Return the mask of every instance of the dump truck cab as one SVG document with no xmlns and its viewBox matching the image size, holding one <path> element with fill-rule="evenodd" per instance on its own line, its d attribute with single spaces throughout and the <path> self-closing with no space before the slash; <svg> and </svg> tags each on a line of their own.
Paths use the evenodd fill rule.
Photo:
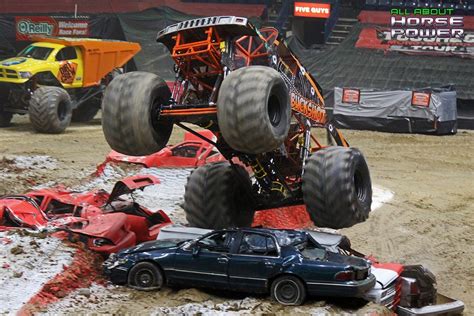
<svg viewBox="0 0 474 316">
<path fill-rule="evenodd" d="M 79 47 L 67 46 L 61 44 L 46 42 L 37 42 L 28 46 L 24 49 L 15 57 L 4 60 L 0 65 L 0 82 L 4 82 L 16 84 L 23 84 L 32 79 L 36 80 L 36 84 L 50 84 L 56 79 L 58 84 L 65 88 L 77 88 L 82 87 L 83 79 L 83 63 L 82 52 Z"/>
<path fill-rule="evenodd" d="M 0 62 L 0 127 L 8 126 L 13 114 L 28 114 L 35 130 L 46 133 L 59 133 L 65 130 L 71 121 L 85 122 L 91 120 L 100 108 L 103 89 L 115 76 L 123 71 L 123 67 L 140 49 L 139 44 L 129 42 L 83 38 L 54 38 L 32 37 L 34 42 L 21 51 L 17 56 Z"/>
</svg>

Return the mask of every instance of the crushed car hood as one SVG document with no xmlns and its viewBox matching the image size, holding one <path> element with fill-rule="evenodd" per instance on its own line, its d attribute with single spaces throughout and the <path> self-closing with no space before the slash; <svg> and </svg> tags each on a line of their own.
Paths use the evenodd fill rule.
<svg viewBox="0 0 474 316">
<path fill-rule="evenodd" d="M 142 189 L 148 186 L 159 184 L 160 180 L 156 177 L 151 175 L 138 175 L 134 176 L 128 177 L 116 182 L 116 183 L 108 199 L 107 204 L 115 200 L 122 195 L 131 193 L 138 189 Z"/>
<path fill-rule="evenodd" d="M 48 219 L 46 215 L 41 211 L 35 202 L 31 199 L 27 197 L 23 196 L 9 196 L 3 197 L 0 201 L 0 222 L 8 217 L 13 222 L 20 227 L 25 227 L 33 229 L 40 229 L 46 227 L 48 223 Z"/>
<path fill-rule="evenodd" d="M 118 243 L 122 237 L 121 235 L 117 233 L 126 223 L 127 219 L 127 215 L 124 213 L 112 213 L 108 214 L 104 214 L 94 217 L 89 220 L 84 220 L 85 226 L 82 228 L 69 228 L 66 230 L 88 236 L 102 238 L 110 240 L 114 243 Z"/>
</svg>

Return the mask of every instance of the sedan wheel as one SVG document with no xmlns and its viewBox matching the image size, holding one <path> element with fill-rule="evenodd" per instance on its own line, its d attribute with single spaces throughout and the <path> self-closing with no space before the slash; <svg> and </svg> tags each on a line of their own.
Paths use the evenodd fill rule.
<svg viewBox="0 0 474 316">
<path fill-rule="evenodd" d="M 161 288 L 163 284 L 163 275 L 160 269 L 154 264 L 150 262 L 141 262 L 136 265 L 130 270 L 128 280 L 128 284 L 132 287 L 141 290 L 156 290 Z"/>
<path fill-rule="evenodd" d="M 306 290 L 304 284 L 298 278 L 291 276 L 283 276 L 276 279 L 272 284 L 271 290 L 271 294 L 272 298 L 281 304 L 286 305 L 301 305 L 304 301 L 306 297 Z"/>
</svg>

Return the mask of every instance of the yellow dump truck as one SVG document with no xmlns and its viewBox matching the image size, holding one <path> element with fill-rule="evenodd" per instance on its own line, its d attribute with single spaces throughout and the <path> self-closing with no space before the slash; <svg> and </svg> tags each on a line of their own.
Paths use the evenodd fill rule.
<svg viewBox="0 0 474 316">
<path fill-rule="evenodd" d="M 123 71 L 122 67 L 141 49 L 138 43 L 108 40 L 59 38 L 33 38 L 34 43 L 28 46 L 15 57 L 0 61 L 0 127 L 8 126 L 14 114 L 29 114 L 30 120 L 36 131 L 46 133 L 61 133 L 68 127 L 71 121 L 77 121 L 84 122 L 92 119 L 100 108 L 103 90 L 115 75 Z"/>
</svg>

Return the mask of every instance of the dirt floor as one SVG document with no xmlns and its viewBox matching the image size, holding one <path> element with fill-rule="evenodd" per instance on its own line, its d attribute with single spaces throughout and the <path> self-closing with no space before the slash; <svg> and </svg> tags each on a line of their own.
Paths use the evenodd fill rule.
<svg viewBox="0 0 474 316">
<path fill-rule="evenodd" d="M 394 193 L 394 197 L 389 203 L 374 211 L 366 222 L 341 232 L 349 236 L 355 249 L 367 254 L 373 254 L 383 261 L 395 261 L 405 263 L 422 263 L 437 275 L 439 292 L 463 300 L 466 305 L 466 316 L 474 312 L 474 274 L 472 267 L 474 254 L 474 131 L 461 131 L 455 136 L 436 136 L 393 134 L 362 131 L 343 131 L 350 144 L 362 150 L 366 157 L 371 171 L 373 183 L 389 189 Z M 95 170 L 96 165 L 102 162 L 109 149 L 101 131 L 100 118 L 89 124 L 74 124 L 62 135 L 35 134 L 26 117 L 15 117 L 12 127 L 0 129 L 0 194 L 25 192 L 34 185 L 62 183 L 69 185 L 76 185 Z M 209 306 L 225 311 L 239 310 L 234 305 L 247 304 L 253 312 L 287 313 L 291 311 L 273 306 L 267 298 L 234 302 L 232 297 L 219 297 L 214 294 L 191 289 L 179 290 L 166 290 L 159 293 L 139 293 L 123 288 L 112 288 L 106 291 L 93 288 L 85 295 L 69 298 L 55 307 L 56 311 L 81 312 L 89 311 L 91 300 L 96 312 L 114 312 L 123 313 L 136 311 L 161 313 L 166 312 L 176 313 L 193 311 L 194 305 L 187 309 L 182 306 L 188 303 L 201 304 L 199 311 L 204 312 Z M 311 301 L 302 308 L 290 312 L 321 313 L 337 310 L 326 306 L 323 302 Z M 18 156 L 50 156 L 12 168 L 11 160 Z M 182 139 L 181 131 L 175 130 L 172 141 L 176 142 Z M 42 168 L 30 168 L 31 164 L 40 164 Z M 363 310 L 370 309 L 370 305 Z"/>
</svg>

